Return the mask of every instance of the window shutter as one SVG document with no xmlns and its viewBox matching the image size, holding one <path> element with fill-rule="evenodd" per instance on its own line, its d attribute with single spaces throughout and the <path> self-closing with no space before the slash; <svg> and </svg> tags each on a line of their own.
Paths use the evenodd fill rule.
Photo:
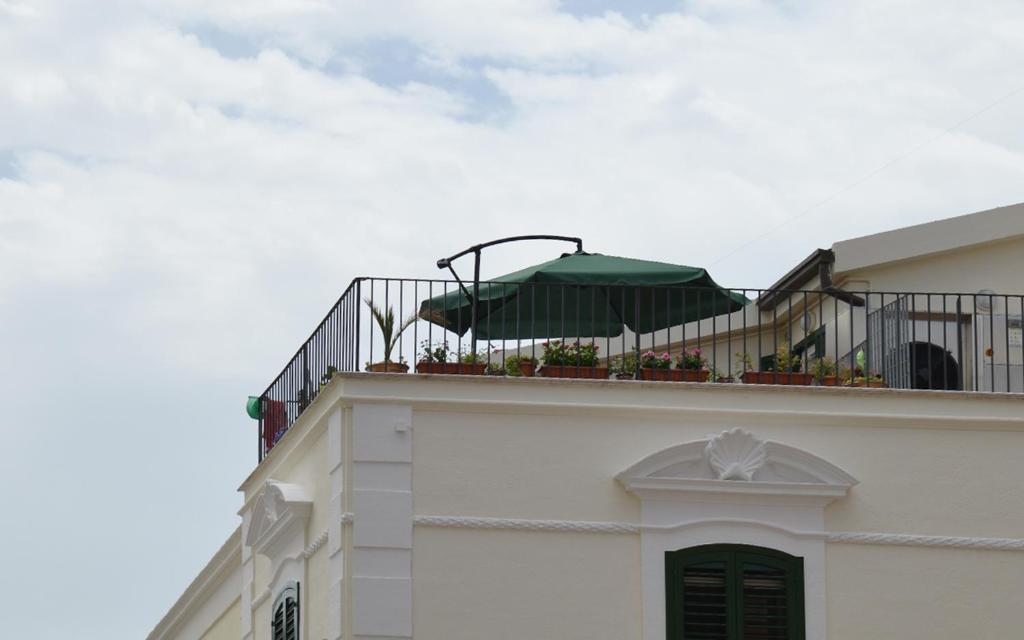
<svg viewBox="0 0 1024 640">
<path fill-rule="evenodd" d="M 667 636 L 669 640 L 804 640 L 802 559 L 771 550 L 741 545 L 708 545 L 701 547 L 666 553 L 666 590 Z"/>
<path fill-rule="evenodd" d="M 727 640 L 729 636 L 727 567 L 724 562 L 713 562 L 692 565 L 685 567 L 683 573 L 683 613 L 685 637 L 700 638 L 710 640 Z"/>
<path fill-rule="evenodd" d="M 291 583 L 280 592 L 274 603 L 271 624 L 271 640 L 299 640 L 299 584 Z"/>
</svg>

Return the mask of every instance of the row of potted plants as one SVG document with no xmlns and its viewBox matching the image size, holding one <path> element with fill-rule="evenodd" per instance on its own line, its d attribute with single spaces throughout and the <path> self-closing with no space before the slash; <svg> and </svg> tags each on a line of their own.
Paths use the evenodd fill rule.
<svg viewBox="0 0 1024 640">
<path fill-rule="evenodd" d="M 539 363 L 535 357 L 518 354 L 505 357 L 502 364 L 499 357 L 488 357 L 488 353 L 467 349 L 452 350 L 447 342 L 422 341 L 416 372 L 468 375 L 502 375 L 532 377 L 536 374 L 546 377 L 605 379 L 610 377 L 634 379 L 639 363 L 639 378 L 645 380 L 699 382 L 734 382 L 736 378 L 710 369 L 700 348 L 685 349 L 674 358 L 670 352 L 636 351 L 617 357 L 603 367 L 599 355 L 599 347 L 596 343 L 551 341 L 542 344 L 543 353 Z M 856 353 L 854 368 L 840 367 L 829 357 L 816 358 L 808 362 L 808 372 L 801 371 L 802 359 L 791 351 L 787 343 L 777 348 L 768 370 L 754 371 L 749 353 L 737 354 L 738 377 L 744 384 L 762 384 L 885 387 L 885 380 L 876 373 L 868 371 L 864 351 Z M 391 355 L 402 332 L 416 321 L 415 314 L 397 323 L 392 307 L 384 311 L 365 300 L 383 338 L 383 361 L 366 364 L 366 370 L 373 372 L 405 373 L 409 365 L 401 358 L 396 362 L 391 360 Z"/>
</svg>

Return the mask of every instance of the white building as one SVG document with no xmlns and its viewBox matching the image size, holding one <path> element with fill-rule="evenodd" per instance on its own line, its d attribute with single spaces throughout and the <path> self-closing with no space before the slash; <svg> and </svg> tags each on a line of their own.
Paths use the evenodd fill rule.
<svg viewBox="0 0 1024 640">
<path fill-rule="evenodd" d="M 304 381 L 296 387 L 288 369 L 264 396 L 282 399 L 281 430 L 243 486 L 242 523 L 148 637 L 152 640 L 390 639 L 445 640 L 490 638 L 652 640 L 691 638 L 876 639 L 880 638 L 1018 638 L 1020 593 L 1024 593 L 1024 470 L 1024 401 L 1020 355 L 1021 272 L 1024 267 L 1024 204 L 838 243 L 828 253 L 816 253 L 774 289 L 819 291 L 819 302 L 770 292 L 729 320 L 720 316 L 698 340 L 725 359 L 759 338 L 805 340 L 804 361 L 827 354 L 843 359 L 854 348 L 883 349 L 867 318 L 879 292 L 894 292 L 896 323 L 912 327 L 913 338 L 877 361 L 890 372 L 909 343 L 925 340 L 951 354 L 960 373 L 950 390 L 661 382 L 344 372 L 350 362 L 362 363 L 367 335 L 352 331 L 360 298 L 340 303 L 321 327 L 338 352 L 313 339 L 290 363 Z M 696 342 L 681 334 L 640 336 L 654 345 Z M 936 294 L 958 294 L 960 312 L 941 312 Z M 833 263 L 825 275 L 846 294 L 822 291 L 820 261 Z M 848 299 L 852 291 L 869 306 L 862 325 Z M 332 359 L 343 370 L 310 387 Z M 811 352 L 807 337 L 821 329 L 826 337 Z M 960 348 L 947 347 L 959 327 Z M 746 334 L 732 322 L 746 317 Z"/>
</svg>

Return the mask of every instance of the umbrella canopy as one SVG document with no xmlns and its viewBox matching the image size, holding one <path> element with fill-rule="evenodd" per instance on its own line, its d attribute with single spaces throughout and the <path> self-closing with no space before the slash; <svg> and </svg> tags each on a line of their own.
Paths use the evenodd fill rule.
<svg viewBox="0 0 1024 640">
<path fill-rule="evenodd" d="M 478 306 L 476 338 L 482 340 L 498 340 L 567 337 L 608 337 L 622 335 L 624 325 L 637 333 L 650 332 L 737 310 L 749 302 L 744 296 L 719 287 L 702 268 L 588 253 L 580 251 L 482 283 L 476 295 Z M 422 302 L 418 316 L 463 336 L 471 328 L 472 300 L 461 287 Z M 474 285 L 468 284 L 467 289 L 472 296 Z"/>
</svg>

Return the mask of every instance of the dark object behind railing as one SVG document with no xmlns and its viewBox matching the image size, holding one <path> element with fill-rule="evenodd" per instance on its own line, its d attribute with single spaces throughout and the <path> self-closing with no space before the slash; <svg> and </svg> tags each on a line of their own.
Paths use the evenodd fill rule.
<svg viewBox="0 0 1024 640">
<path fill-rule="evenodd" d="M 691 287 L 628 287 L 632 304 L 621 304 L 628 297 L 623 287 L 528 283 L 503 285 L 515 290 L 518 303 L 481 301 L 477 310 L 480 334 L 506 336 L 481 343 L 480 362 L 503 372 L 508 356 L 521 355 L 541 359 L 545 341 L 580 342 L 598 350 L 603 366 L 626 363 L 625 375 L 639 378 L 633 351 L 678 354 L 698 348 L 708 374 L 695 379 L 742 382 L 745 371 L 815 372 L 815 384 L 869 386 L 883 385 L 892 388 L 1024 393 L 1023 294 L 849 291 L 838 297 L 825 291 L 730 289 L 748 299 L 772 298 L 771 310 L 761 310 L 754 303 L 737 312 L 717 314 L 711 290 Z M 450 354 L 465 354 L 473 348 L 469 334 L 458 335 L 422 318 L 431 317 L 443 325 L 445 308 L 431 308 L 428 302 L 460 291 L 460 283 L 450 280 L 358 278 L 351 283 L 331 310 L 261 396 L 259 455 L 260 461 L 330 381 L 335 372 L 354 372 L 383 359 L 380 334 L 366 303 L 395 311 L 398 320 L 418 311 L 421 317 L 398 337 L 390 369 L 400 362 L 414 367 L 425 346 L 447 343 Z M 621 325 L 658 326 L 659 319 L 675 318 L 673 310 L 694 307 L 704 319 L 636 335 Z M 767 375 L 763 380 L 792 383 L 793 376 Z M 840 371 L 827 375 L 829 358 Z M 589 367 L 575 364 L 578 374 Z M 641 322 L 641 313 L 650 318 L 650 323 Z M 457 317 L 452 326 L 464 325 Z"/>
</svg>

